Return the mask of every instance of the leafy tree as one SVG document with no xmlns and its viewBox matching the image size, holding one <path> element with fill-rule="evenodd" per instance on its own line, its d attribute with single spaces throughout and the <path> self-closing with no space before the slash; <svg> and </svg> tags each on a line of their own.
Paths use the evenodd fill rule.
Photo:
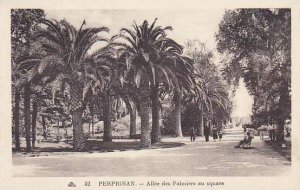
<svg viewBox="0 0 300 190">
<path fill-rule="evenodd" d="M 15 64 L 15 61 L 21 57 L 24 56 L 28 55 L 28 52 L 29 46 L 33 36 L 32 36 L 34 29 L 33 25 L 34 26 L 38 21 L 39 20 L 45 16 L 44 10 L 40 9 L 12 9 L 11 12 L 11 32 L 12 58 L 13 62 L 11 63 Z"/>
<path fill-rule="evenodd" d="M 250 94 L 254 96 L 253 117 L 255 123 L 259 118 L 260 112 L 266 112 L 265 116 L 270 119 L 263 119 L 266 121 L 272 119 L 278 126 L 279 134 L 277 140 L 283 140 L 283 135 L 284 121 L 290 117 L 291 109 L 290 104 L 291 78 L 290 80 L 291 62 L 291 13 L 290 9 L 238 9 L 227 11 L 219 25 L 219 31 L 216 37 L 218 44 L 218 51 L 228 57 L 224 62 L 224 74 L 227 78 L 228 82 L 237 84 L 240 77 L 243 77 Z M 260 108 L 262 106 L 265 108 Z"/>
<path fill-rule="evenodd" d="M 32 34 L 34 30 L 34 26 L 37 22 L 37 21 L 45 16 L 44 11 L 40 9 L 11 9 L 11 47 L 12 49 L 11 54 L 12 76 L 12 93 L 14 96 L 13 102 L 14 108 L 13 112 L 14 126 L 14 133 L 16 149 L 20 151 L 20 139 L 19 135 L 20 127 L 20 98 L 22 86 L 22 82 L 20 82 L 22 75 L 28 68 L 24 67 L 19 69 L 18 66 L 19 60 L 24 58 L 24 57 L 28 56 L 29 48 L 30 41 L 32 40 Z M 28 97 L 30 89 L 26 86 L 25 97 L 29 102 L 26 102 L 25 114 L 26 132 L 26 143 L 27 149 L 29 152 L 31 148 L 30 143 L 30 107 L 29 101 L 30 103 L 30 97 Z"/>
</svg>

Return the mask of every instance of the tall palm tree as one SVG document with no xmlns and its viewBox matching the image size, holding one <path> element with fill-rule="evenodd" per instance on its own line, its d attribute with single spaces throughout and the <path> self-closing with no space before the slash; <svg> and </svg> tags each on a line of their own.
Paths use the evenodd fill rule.
<svg viewBox="0 0 300 190">
<path fill-rule="evenodd" d="M 122 28 L 119 35 L 116 37 L 121 37 L 126 43 L 119 42 L 114 44 L 119 47 L 118 49 L 127 57 L 126 62 L 135 75 L 135 81 L 137 85 L 139 92 L 140 97 L 141 123 L 141 147 L 145 148 L 149 147 L 151 143 L 150 134 L 150 128 L 149 124 L 151 100 L 150 83 L 153 85 L 155 82 L 154 71 L 155 73 L 154 65 L 151 60 L 152 56 L 156 53 L 155 45 L 161 36 L 161 39 L 165 34 L 165 30 L 168 30 L 170 28 L 164 28 L 158 27 L 154 28 L 155 22 L 149 27 L 147 21 L 143 21 L 145 22 L 139 27 L 135 22 L 132 29 Z"/>
<path fill-rule="evenodd" d="M 182 53 L 182 47 L 170 38 L 167 38 L 167 31 L 172 30 L 172 27 L 168 26 L 164 28 L 160 26 L 155 26 L 157 19 L 155 19 L 153 23 L 149 25 L 147 20 L 145 20 L 142 25 L 138 26 L 135 22 L 132 29 L 123 28 L 118 36 L 125 40 L 125 43 L 115 43 L 123 49 L 127 57 L 127 62 L 131 69 L 135 70 L 136 76 L 139 82 L 139 90 L 142 101 L 140 101 L 142 130 L 142 145 L 149 146 L 147 143 L 151 141 L 148 138 L 150 130 L 149 129 L 149 121 L 150 103 L 152 107 L 152 135 L 151 142 L 153 143 L 160 142 L 161 138 L 159 123 L 159 119 L 160 115 L 159 110 L 159 86 L 162 81 L 159 76 L 163 77 L 165 81 L 170 81 L 169 79 L 174 74 L 169 66 L 177 65 L 176 61 L 182 58 L 180 56 Z"/>
<path fill-rule="evenodd" d="M 33 45 L 33 49 L 32 58 L 25 61 L 35 65 L 34 69 L 31 70 L 34 76 L 48 77 L 65 87 L 68 86 L 70 96 L 69 107 L 72 116 L 73 124 L 73 147 L 74 151 L 84 151 L 86 147 L 85 139 L 83 135 L 82 120 L 82 116 L 85 105 L 86 94 L 91 86 L 89 82 L 87 82 L 94 78 L 91 75 L 92 71 L 86 68 L 90 64 L 89 59 L 89 52 L 94 44 L 98 42 L 105 41 L 105 39 L 99 36 L 99 33 L 108 32 L 108 28 L 104 27 L 96 28 L 88 28 L 84 29 L 85 21 L 84 21 L 79 30 L 64 20 L 59 21 L 53 20 L 40 20 L 39 24 L 41 27 L 35 37 L 35 42 Z M 94 80 L 93 85 L 99 85 L 99 83 Z"/>
<path fill-rule="evenodd" d="M 174 68 L 171 67 L 174 74 L 172 78 L 172 81 L 174 81 L 175 85 L 172 91 L 173 91 L 173 98 L 174 108 L 173 119 L 175 130 L 175 135 L 178 137 L 182 137 L 181 118 L 181 111 L 182 107 L 183 95 L 184 91 L 188 91 L 192 88 L 195 83 L 195 81 L 193 77 L 193 62 L 191 59 L 182 56 L 182 60 L 178 61 L 182 64 L 177 64 Z"/>
<path fill-rule="evenodd" d="M 103 140 L 108 142 L 112 141 L 111 113 L 112 103 L 114 98 L 118 97 L 119 88 L 123 80 L 122 79 L 124 76 L 124 72 L 126 69 L 125 63 L 118 60 L 118 55 L 116 51 L 112 48 L 113 47 L 109 45 L 95 52 L 91 56 L 92 60 L 91 61 L 92 63 L 93 73 L 96 79 L 99 78 L 100 81 L 106 81 L 102 85 L 101 89 L 98 89 L 98 94 L 99 98 L 103 100 L 103 105 L 104 135 Z"/>
<path fill-rule="evenodd" d="M 152 131 L 152 142 L 160 142 L 159 109 L 160 104 L 159 99 L 159 86 L 163 85 L 167 88 L 160 88 L 170 90 L 174 92 L 175 112 L 175 123 L 177 134 L 181 137 L 181 128 L 180 124 L 181 112 L 181 93 L 183 86 L 187 87 L 193 82 L 191 77 L 193 72 L 192 62 L 189 58 L 182 56 L 183 51 L 183 47 L 181 46 L 171 39 L 167 38 L 157 43 L 157 57 L 154 57 L 153 64 L 154 62 L 154 71 L 153 75 L 154 79 L 154 83 L 151 85 L 152 93 Z"/>
<path fill-rule="evenodd" d="M 229 116 L 230 106 L 230 101 L 228 97 L 228 93 L 225 85 L 222 81 L 218 74 L 212 65 L 206 65 L 205 69 L 200 67 L 195 68 L 194 78 L 195 82 L 194 86 L 191 89 L 184 91 L 184 99 L 183 101 L 186 108 L 187 106 L 187 110 L 193 110 L 194 114 L 196 113 L 193 124 L 197 126 L 197 131 L 198 135 L 202 135 L 204 118 L 210 123 L 215 117 L 215 120 L 221 121 Z M 221 114 L 224 117 L 220 117 Z"/>
<path fill-rule="evenodd" d="M 216 109 L 223 108 L 227 108 L 230 103 L 228 99 L 228 95 L 225 86 L 222 82 L 222 80 L 216 66 L 213 62 L 213 53 L 206 48 L 205 44 L 197 40 L 190 40 L 185 43 L 187 48 L 186 54 L 191 57 L 194 63 L 194 71 L 193 75 L 194 83 L 193 87 L 184 91 L 184 105 L 189 106 L 195 107 L 190 110 L 196 110 L 198 120 L 194 121 L 198 128 L 198 135 L 202 135 L 203 124 L 204 118 L 209 117 L 208 120 L 216 113 Z M 223 113 L 229 110 L 224 109 L 225 110 L 221 109 Z"/>
<path fill-rule="evenodd" d="M 137 116 L 137 111 L 135 102 L 132 100 L 127 96 L 123 96 L 122 98 L 125 103 L 127 109 L 129 113 L 130 119 L 130 131 L 129 135 L 130 133 L 130 138 L 134 138 L 136 134 L 137 130 L 136 122 Z"/>
<path fill-rule="evenodd" d="M 20 98 L 20 93 L 19 89 L 15 88 L 14 91 L 14 103 L 15 105 L 13 110 L 14 124 L 14 131 L 15 143 L 15 147 L 18 152 L 20 149 L 20 132 L 20 102 L 21 96 Z"/>
<path fill-rule="evenodd" d="M 195 73 L 193 75 L 194 83 L 191 88 L 187 88 L 183 90 L 182 104 L 184 108 L 185 112 L 189 112 L 188 117 L 189 115 L 189 120 L 193 120 L 192 124 L 193 126 L 197 126 L 196 134 L 202 136 L 204 111 L 205 111 L 209 110 L 209 106 L 207 100 L 207 95 L 205 92 L 204 85 L 204 81 L 200 76 Z M 196 125 L 199 124 L 201 125 Z"/>
<path fill-rule="evenodd" d="M 209 115 L 213 116 L 218 112 L 223 112 L 224 114 L 222 115 L 227 115 L 228 109 L 230 106 L 230 101 L 228 97 L 228 90 L 227 90 L 225 85 L 222 81 L 217 72 L 212 68 L 207 68 L 209 69 L 202 70 L 199 74 L 201 77 L 203 81 L 203 85 L 205 94 L 203 101 L 204 101 L 206 106 L 204 110 L 208 111 Z M 220 120 L 220 121 L 225 118 L 217 118 L 215 117 L 216 120 Z"/>
<path fill-rule="evenodd" d="M 130 138 L 134 138 L 136 135 L 137 128 L 136 123 L 136 118 L 137 110 L 139 106 L 139 100 L 137 90 L 138 89 L 135 83 L 131 82 L 130 78 L 132 77 L 129 72 L 128 74 L 125 74 L 125 78 L 123 83 L 115 87 L 114 90 L 121 98 L 124 102 L 129 113 L 130 117 Z"/>
<path fill-rule="evenodd" d="M 28 57 L 29 56 L 23 57 L 16 61 L 18 63 L 14 65 L 14 66 L 12 70 L 12 75 L 14 83 L 15 99 L 15 107 L 14 114 L 15 120 L 16 140 L 16 148 L 20 150 L 19 133 L 19 120 L 19 113 L 20 95 L 21 89 L 24 89 L 24 122 L 25 132 L 26 146 L 26 150 L 27 152 L 31 151 L 31 125 L 33 129 L 36 127 L 35 126 L 34 119 L 36 118 L 31 119 L 31 101 L 32 91 L 33 85 L 38 83 L 38 78 L 35 78 L 33 73 L 32 70 L 34 70 L 34 65 L 27 61 Z M 36 111 L 35 106 L 35 104 L 33 104 L 34 111 Z M 32 130 L 33 134 L 36 131 Z M 32 138 L 33 142 L 36 139 Z M 35 114 L 33 114 L 33 117 L 35 117 Z M 31 124 L 33 120 L 33 124 L 32 126 Z"/>
<path fill-rule="evenodd" d="M 23 70 L 18 70 L 15 65 L 14 63 L 12 66 L 12 93 L 14 96 L 13 105 L 14 103 L 13 114 L 14 128 L 14 132 L 15 146 L 17 151 L 19 151 L 21 149 L 20 144 L 20 109 L 21 97 L 21 93 L 23 86 L 19 85 L 20 81 L 21 74 Z M 30 146 L 26 148 L 29 150 L 30 150 Z"/>
</svg>

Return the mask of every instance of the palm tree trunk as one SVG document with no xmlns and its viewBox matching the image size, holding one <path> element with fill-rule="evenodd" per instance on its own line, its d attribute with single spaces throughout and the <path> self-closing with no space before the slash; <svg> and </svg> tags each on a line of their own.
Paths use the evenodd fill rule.
<svg viewBox="0 0 300 190">
<path fill-rule="evenodd" d="M 130 98 L 128 98 L 124 96 L 124 97 L 121 98 L 124 100 L 124 101 L 127 109 L 130 115 L 130 138 L 133 138 L 136 134 L 136 106 L 134 102 L 131 103 L 129 99 Z"/>
<path fill-rule="evenodd" d="M 160 117 L 159 99 L 158 88 L 158 82 L 159 81 L 155 81 L 155 83 L 152 89 L 152 124 L 151 141 L 152 144 L 156 143 L 161 142 L 161 132 L 159 123 Z M 157 80 L 157 76 L 156 79 Z"/>
<path fill-rule="evenodd" d="M 203 112 L 201 109 L 200 116 L 200 128 L 198 136 L 199 134 L 199 136 L 203 136 L 204 132 L 204 123 L 203 116 Z"/>
<path fill-rule="evenodd" d="M 60 135 L 60 130 L 59 129 L 60 121 L 58 117 L 57 124 L 57 134 Z"/>
<path fill-rule="evenodd" d="M 209 125 L 208 123 L 209 127 L 209 132 L 211 136 L 212 133 L 213 124 L 210 118 L 209 120 Z"/>
<path fill-rule="evenodd" d="M 277 134 L 276 141 L 284 142 L 285 138 L 284 137 L 284 129 L 285 121 L 289 118 L 290 114 L 291 106 L 290 101 L 291 101 L 290 99 L 288 87 L 289 85 L 287 81 L 284 81 L 282 89 L 280 90 L 279 105 L 279 116 L 277 117 L 278 129 Z"/>
<path fill-rule="evenodd" d="M 282 91 L 279 100 L 279 111 L 280 113 L 278 117 L 277 118 L 278 128 L 277 132 L 276 141 L 283 142 L 284 142 L 285 137 L 284 136 L 284 130 L 285 120 L 287 119 L 287 115 L 285 110 L 287 107 L 287 105 L 286 105 L 289 101 L 288 92 L 287 86 L 288 86 L 287 84 L 283 91 L 282 89 Z"/>
<path fill-rule="evenodd" d="M 203 136 L 204 130 L 203 116 L 203 112 L 202 108 L 201 108 L 199 116 L 200 118 L 199 117 L 199 122 L 197 124 L 197 136 Z"/>
<path fill-rule="evenodd" d="M 276 141 L 280 142 L 284 142 L 284 121 L 283 119 L 279 119 L 278 122 L 278 126 L 277 130 Z"/>
<path fill-rule="evenodd" d="M 44 139 L 47 139 L 47 135 L 46 130 L 47 132 L 46 125 L 45 116 L 42 116 L 42 123 L 43 131 L 43 135 Z"/>
<path fill-rule="evenodd" d="M 178 137 L 182 137 L 184 135 L 182 135 L 181 118 L 181 94 L 178 93 L 181 93 L 176 91 L 174 95 L 175 106 L 174 107 L 174 112 L 173 116 L 174 116 L 173 120 L 174 120 L 175 131 L 175 135 Z"/>
<path fill-rule="evenodd" d="M 83 108 L 82 91 L 83 85 L 78 84 L 75 80 L 70 86 L 71 103 L 70 108 L 72 117 L 73 131 L 73 150 L 81 152 L 86 150 L 86 143 L 85 138 L 83 132 L 83 126 L 82 115 L 84 110 Z"/>
<path fill-rule="evenodd" d="M 65 135 L 68 143 L 69 140 L 67 127 L 64 120 L 62 122 L 62 127 L 63 127 L 65 131 Z"/>
<path fill-rule="evenodd" d="M 121 113 L 119 112 L 120 106 L 120 102 L 119 98 L 117 98 L 116 103 L 116 109 L 115 107 L 117 114 L 117 119 L 120 119 L 121 117 Z"/>
<path fill-rule="evenodd" d="M 108 142 L 112 142 L 112 134 L 111 117 L 111 98 L 109 93 L 108 93 L 104 95 L 104 100 L 103 98 L 104 104 L 103 118 L 104 122 L 104 132 L 103 141 Z"/>
<path fill-rule="evenodd" d="M 92 122 L 91 120 L 92 124 L 91 122 L 92 128 L 92 137 L 94 138 L 95 133 L 94 128 L 94 107 L 93 106 L 95 105 L 92 105 L 91 108 L 91 112 Z"/>
<path fill-rule="evenodd" d="M 32 147 L 35 148 L 36 134 L 36 128 L 37 118 L 38 106 L 37 101 L 35 98 L 33 101 L 32 119 Z"/>
<path fill-rule="evenodd" d="M 147 74 L 145 73 L 141 76 L 140 89 L 140 107 L 141 127 L 141 138 L 140 143 L 141 148 L 149 148 L 151 144 L 150 129 L 149 118 L 150 120 L 149 114 L 150 116 L 150 99 L 149 97 L 150 93 L 149 82 L 149 78 Z"/>
<path fill-rule="evenodd" d="M 19 122 L 20 116 L 20 93 L 18 89 L 16 89 L 15 92 L 15 97 L 14 101 L 15 105 L 14 110 L 14 131 L 15 143 L 15 147 L 18 152 L 20 149 L 20 139 L 19 135 L 20 127 L 20 120 Z"/>
<path fill-rule="evenodd" d="M 136 107 L 134 103 L 132 103 L 132 111 L 130 113 L 130 138 L 131 138 L 136 135 L 136 129 L 137 131 L 136 124 Z"/>
<path fill-rule="evenodd" d="M 81 152 L 86 150 L 86 144 L 85 139 L 83 133 L 83 124 L 82 119 L 83 109 L 80 108 L 72 112 L 73 134 L 73 150 L 76 151 Z"/>
<path fill-rule="evenodd" d="M 26 84 L 24 88 L 24 121 L 26 137 L 26 150 L 27 152 L 31 151 L 31 144 L 30 140 L 31 136 L 31 127 L 30 122 L 31 124 L 30 106 L 30 94 L 31 96 L 30 88 L 30 84 Z"/>
</svg>

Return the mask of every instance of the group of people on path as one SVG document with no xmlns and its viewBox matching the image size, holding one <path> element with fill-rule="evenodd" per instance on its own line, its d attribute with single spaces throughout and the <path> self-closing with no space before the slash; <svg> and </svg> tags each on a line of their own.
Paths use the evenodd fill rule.
<svg viewBox="0 0 300 190">
<path fill-rule="evenodd" d="M 245 134 L 244 139 L 240 140 L 238 144 L 234 147 L 236 148 L 240 148 L 241 146 L 248 145 L 250 146 L 251 144 L 252 139 L 255 138 L 251 135 L 250 131 L 249 131 Z M 223 132 L 222 128 L 220 129 L 214 126 L 212 129 L 212 136 L 215 142 L 218 138 L 220 142 L 222 138 L 224 133 Z M 209 127 L 204 127 L 204 131 L 205 141 L 207 142 L 209 141 L 210 129 Z M 194 127 L 192 127 L 190 133 L 190 139 L 191 141 L 195 141 L 196 137 L 196 131 Z"/>
<path fill-rule="evenodd" d="M 215 142 L 218 138 L 220 142 L 223 136 L 223 134 L 224 134 L 222 129 L 218 129 L 215 127 L 213 127 L 212 130 L 212 135 Z M 204 127 L 204 131 L 203 131 L 204 133 L 206 143 L 207 142 L 209 141 L 210 129 L 208 127 Z M 196 137 L 196 131 L 194 127 L 192 127 L 190 133 L 191 133 L 190 138 L 191 136 L 191 141 L 195 141 Z"/>
</svg>

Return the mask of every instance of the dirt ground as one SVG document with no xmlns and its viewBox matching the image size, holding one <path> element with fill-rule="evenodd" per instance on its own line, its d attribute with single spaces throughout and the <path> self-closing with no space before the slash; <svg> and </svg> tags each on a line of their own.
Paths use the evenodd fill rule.
<svg viewBox="0 0 300 190">
<path fill-rule="evenodd" d="M 248 149 L 237 149 L 233 147 L 243 136 L 241 128 L 235 128 L 227 130 L 222 140 L 214 142 L 211 138 L 209 142 L 205 142 L 203 137 L 197 137 L 195 142 L 190 142 L 189 138 L 164 138 L 162 145 L 168 148 L 157 147 L 153 149 L 143 150 L 139 150 L 132 148 L 137 146 L 138 142 L 133 142 L 126 144 L 122 148 L 117 151 L 112 150 L 104 152 L 77 153 L 55 154 L 41 155 L 33 157 L 15 154 L 13 156 L 13 176 L 35 176 L 60 177 L 65 176 L 69 177 L 100 176 L 277 176 L 288 175 L 291 168 L 291 162 L 264 142 L 259 139 L 259 137 L 255 137 L 252 143 L 252 148 Z M 113 142 L 110 147 L 120 147 L 120 142 Z M 171 146 L 179 142 L 186 145 Z"/>
</svg>

